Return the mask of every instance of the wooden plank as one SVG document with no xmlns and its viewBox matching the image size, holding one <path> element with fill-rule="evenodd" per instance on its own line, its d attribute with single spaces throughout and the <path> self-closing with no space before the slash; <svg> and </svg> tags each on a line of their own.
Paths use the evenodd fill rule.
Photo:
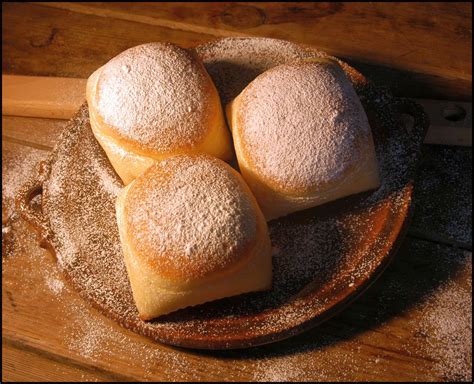
<svg viewBox="0 0 474 384">
<path fill-rule="evenodd" d="M 4 75 L 2 78 L 2 114 L 6 115 L 27 116 L 61 119 L 67 119 L 71 117 L 85 100 L 85 95 L 86 79 L 61 78 L 22 76 L 12 76 Z"/>
<path fill-rule="evenodd" d="M 249 31 L 225 26 L 221 19 L 232 18 L 233 10 L 228 14 L 229 5 L 209 4 L 191 4 L 129 5 L 131 17 L 126 11 L 115 10 L 126 5 L 101 3 L 99 11 L 94 4 L 76 6 L 71 3 L 45 6 L 15 3 L 3 5 L 3 72 L 24 75 L 71 77 L 88 77 L 93 71 L 115 55 L 132 46 L 151 41 L 168 41 L 188 47 L 214 39 L 217 35 L 198 32 L 179 24 L 172 28 L 173 20 L 192 26 L 205 24 L 215 25 L 210 30 L 225 31 L 217 34 L 233 34 L 276 37 L 310 44 L 340 56 L 370 77 L 374 77 L 378 84 L 395 88 L 398 95 L 427 98 L 447 98 L 455 100 L 471 100 L 470 41 L 469 13 L 463 10 L 470 5 L 412 5 L 413 9 L 399 4 L 394 11 L 393 6 L 373 3 L 354 5 L 346 4 L 336 13 L 324 16 L 324 5 L 310 4 L 292 7 L 281 5 L 261 5 L 257 7 L 268 7 L 270 15 L 261 30 L 255 27 Z M 436 19 L 436 7 L 447 8 L 443 18 Z M 450 52 L 450 60 L 446 60 L 438 52 Z M 284 22 L 284 15 L 295 13 L 288 22 Z M 405 36 L 416 39 L 417 49 Z M 318 17 L 318 7 L 322 7 L 322 16 Z M 433 27 L 423 27 L 423 22 Z M 456 26 L 454 32 L 449 22 Z M 50 8 L 59 6 L 67 9 Z M 144 12 L 147 19 L 142 19 Z"/>
<path fill-rule="evenodd" d="M 3 75 L 2 80 L 3 97 L 2 102 L 2 113 L 8 115 L 20 116 L 41 117 L 70 118 L 84 101 L 86 79 Z M 424 107 L 430 118 L 431 124 L 425 142 L 429 144 L 462 145 L 472 147 L 472 103 L 453 102 L 437 100 L 416 100 Z"/>
<path fill-rule="evenodd" d="M 375 3 L 294 3 L 290 5 L 283 3 L 196 3 L 162 3 L 155 6 L 145 3 L 116 3 L 42 3 L 43 5 L 101 17 L 135 21 L 145 24 L 161 25 L 170 28 L 202 32 L 219 36 L 241 34 L 277 37 L 321 47 L 331 53 L 360 60 L 370 58 L 371 62 L 417 72 L 471 80 L 469 55 L 470 49 L 471 5 L 467 3 L 417 3 L 408 5 Z M 448 63 L 438 50 L 453 53 Z"/>
<path fill-rule="evenodd" d="M 365 63 L 348 59 L 347 62 L 363 74 L 376 85 L 385 87 L 391 90 L 395 96 L 425 99 L 447 99 L 455 101 L 472 101 L 472 80 L 464 80 L 442 76 L 437 76 L 420 73 L 416 73 L 406 70 L 401 70 L 395 69 L 389 66 L 383 66 Z"/>
<path fill-rule="evenodd" d="M 192 46 L 210 40 L 212 36 L 177 30 L 133 22 L 82 14 L 33 4 L 17 3 L 2 3 L 2 48 L 3 56 L 2 65 L 3 73 L 26 75 L 87 78 L 93 71 L 124 50 L 142 43 L 154 41 L 167 41 L 184 46 Z"/>
<path fill-rule="evenodd" d="M 42 6 L 27 4 L 4 5 L 4 53 L 3 70 L 8 73 L 82 77 L 87 77 L 93 70 L 118 53 L 131 46 L 148 41 L 169 41 L 187 46 L 222 36 L 246 35 L 282 38 L 315 46 L 347 60 L 357 68 L 370 70 L 366 74 L 374 73 L 379 83 L 396 87 L 398 94 L 414 97 L 471 100 L 472 75 L 471 60 L 472 21 L 470 17 L 472 6 L 468 3 L 414 3 L 410 4 L 356 3 L 294 3 L 290 6 L 283 3 L 192 3 L 162 3 L 153 5 L 141 3 L 49 3 Z M 31 56 L 37 57 L 33 64 Z"/>
</svg>

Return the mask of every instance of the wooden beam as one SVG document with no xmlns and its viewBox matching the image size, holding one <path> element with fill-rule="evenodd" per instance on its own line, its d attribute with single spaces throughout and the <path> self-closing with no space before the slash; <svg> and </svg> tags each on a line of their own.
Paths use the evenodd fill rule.
<svg viewBox="0 0 474 384">
<path fill-rule="evenodd" d="M 67 119 L 71 117 L 85 100 L 85 91 L 86 79 L 63 78 L 2 75 L 2 115 L 9 115 L 48 118 Z"/>
<path fill-rule="evenodd" d="M 64 119 L 69 119 L 74 114 L 85 99 L 85 91 L 86 79 L 5 75 L 2 75 L 2 91 L 3 95 L 2 110 L 3 115 Z M 438 100 L 415 99 L 424 107 L 430 118 L 431 124 L 424 143 L 430 144 L 472 146 L 472 103 L 454 102 Z"/>
</svg>

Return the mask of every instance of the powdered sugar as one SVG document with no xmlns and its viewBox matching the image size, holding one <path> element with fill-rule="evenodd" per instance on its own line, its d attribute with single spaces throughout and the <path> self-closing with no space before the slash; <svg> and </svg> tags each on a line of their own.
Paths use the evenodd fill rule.
<svg viewBox="0 0 474 384">
<path fill-rule="evenodd" d="M 21 247 L 17 238 L 16 224 L 19 217 L 14 208 L 14 199 L 20 188 L 31 177 L 37 173 L 39 161 L 46 159 L 47 154 L 45 151 L 27 147 L 12 143 L 6 143 L 5 140 L 2 144 L 2 260 L 10 256 L 14 250 L 14 243 L 17 247 Z M 32 202 L 38 204 L 37 198 Z"/>
<path fill-rule="evenodd" d="M 336 183 L 346 176 L 348 171 L 358 166 L 367 147 L 370 136 L 370 127 L 361 104 L 351 84 L 337 64 L 333 64 L 313 62 L 278 66 L 267 71 L 255 79 L 240 96 L 235 128 L 241 138 L 245 154 L 263 177 L 289 191 L 319 188 L 328 183 Z"/>
<path fill-rule="evenodd" d="M 201 277 L 218 270 L 222 270 L 238 262 L 243 249 L 256 238 L 256 213 L 249 196 L 243 185 L 230 171 L 225 163 L 209 156 L 178 156 L 158 163 L 141 178 L 137 179 L 131 186 L 126 197 L 127 226 L 133 248 L 140 254 L 156 262 L 166 270 L 187 280 L 190 276 Z"/>
<path fill-rule="evenodd" d="M 430 354 L 437 360 L 436 369 L 438 374 L 443 375 L 451 380 L 470 380 L 467 374 L 472 368 L 472 356 L 469 355 L 472 353 L 472 299 L 471 292 L 453 283 L 446 283 L 429 301 L 424 310 L 424 314 L 421 322 L 421 326 L 427 333 L 432 334 L 435 340 L 429 348 Z"/>
<path fill-rule="evenodd" d="M 46 283 L 48 287 L 54 294 L 59 295 L 62 291 L 64 288 L 64 283 L 62 280 L 55 278 L 48 278 L 46 281 Z"/>
<path fill-rule="evenodd" d="M 2 168 L 2 193 L 3 199 L 7 200 L 9 205 L 12 205 L 13 200 L 20 187 L 32 176 L 36 173 L 39 162 L 47 157 L 47 151 L 21 146 L 17 144 L 9 143 L 7 148 L 7 143 L 2 143 L 2 160 L 4 163 L 4 168 Z"/>
<path fill-rule="evenodd" d="M 201 65 L 186 51 L 171 44 L 157 43 L 148 43 L 131 48 L 111 60 L 98 70 L 97 87 L 98 93 L 93 98 L 93 104 L 106 123 L 114 127 L 118 134 L 141 145 L 145 148 L 161 152 L 192 144 L 201 140 L 206 132 L 210 111 L 210 100 L 212 96 L 209 79 Z"/>
<path fill-rule="evenodd" d="M 439 253 L 445 257 L 450 256 L 452 259 L 442 260 L 438 268 L 446 268 L 446 265 L 452 265 L 458 262 L 458 275 L 462 274 L 462 278 L 457 281 L 453 279 L 443 283 L 438 288 L 420 307 L 421 317 L 417 328 L 417 332 L 426 336 L 426 350 L 435 362 L 435 371 L 449 381 L 472 381 L 472 375 L 472 253 L 464 252 L 461 257 L 454 257 L 450 255 L 443 255 L 444 251 Z M 464 284 L 457 282 L 462 280 Z"/>
</svg>

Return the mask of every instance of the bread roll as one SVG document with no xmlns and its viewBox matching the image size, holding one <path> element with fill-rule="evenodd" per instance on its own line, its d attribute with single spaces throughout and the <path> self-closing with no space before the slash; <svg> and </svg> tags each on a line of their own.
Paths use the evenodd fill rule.
<svg viewBox="0 0 474 384">
<path fill-rule="evenodd" d="M 223 161 L 207 155 L 180 155 L 157 162 L 120 192 L 116 205 L 117 220 L 127 270 L 135 302 L 141 318 L 147 320 L 182 308 L 233 295 L 270 288 L 272 275 L 271 248 L 266 222 L 252 194 L 239 174 Z"/>
<path fill-rule="evenodd" d="M 230 140 L 218 94 L 211 79 L 195 54 L 171 44 L 149 43 L 130 48 L 111 60 L 92 74 L 87 83 L 87 99 L 92 130 L 95 136 L 105 151 L 112 165 L 126 185 L 156 161 L 174 155 L 186 153 L 207 153 L 225 160 L 230 160 L 233 154 Z"/>
<path fill-rule="evenodd" d="M 357 95 L 342 69 L 335 61 L 328 59 L 314 59 L 309 61 L 275 67 L 263 73 L 253 81 L 228 105 L 226 110 L 234 141 L 234 146 L 242 175 L 254 194 L 265 216 L 269 220 L 353 194 L 379 187 L 378 166 L 368 119 Z"/>
</svg>

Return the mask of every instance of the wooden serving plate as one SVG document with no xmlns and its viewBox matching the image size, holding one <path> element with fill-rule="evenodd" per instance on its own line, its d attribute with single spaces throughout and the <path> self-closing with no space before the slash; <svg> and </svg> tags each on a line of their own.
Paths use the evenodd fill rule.
<svg viewBox="0 0 474 384">
<path fill-rule="evenodd" d="M 69 123 L 48 160 L 42 163 L 37 176 L 23 187 L 17 199 L 17 207 L 24 218 L 39 231 L 41 245 L 51 250 L 56 257 L 59 266 L 74 288 L 95 307 L 125 327 L 161 342 L 189 348 L 218 349 L 243 348 L 272 342 L 297 334 L 328 319 L 355 299 L 381 274 L 392 258 L 406 230 L 410 216 L 414 169 L 419 149 L 428 125 L 427 117 L 420 106 L 406 99 L 393 98 L 387 92 L 372 85 L 359 73 L 345 63 L 340 62 L 359 94 L 370 120 L 382 177 L 382 185 L 378 190 L 352 196 L 270 222 L 269 226 L 274 252 L 273 259 L 274 279 L 272 291 L 240 295 L 181 310 L 149 322 L 140 321 L 134 304 L 123 260 L 115 217 L 114 200 L 122 185 L 90 130 L 87 107 L 83 106 Z M 307 59 L 328 55 L 310 48 L 274 39 L 246 38 L 228 38 L 195 48 L 215 82 L 224 104 L 232 99 L 258 74 L 273 66 L 295 60 Z M 402 124 L 399 116 L 403 113 L 413 116 L 414 125 L 410 130 Z M 30 202 L 41 194 L 41 211 L 35 210 Z"/>
</svg>

